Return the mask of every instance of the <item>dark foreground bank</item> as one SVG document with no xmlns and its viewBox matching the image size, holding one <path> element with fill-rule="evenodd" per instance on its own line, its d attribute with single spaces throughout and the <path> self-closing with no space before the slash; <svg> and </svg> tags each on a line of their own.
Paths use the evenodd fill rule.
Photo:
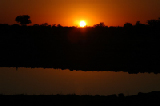
<svg viewBox="0 0 160 106">
<path fill-rule="evenodd" d="M 120 105 L 123 106 L 142 106 L 149 105 L 151 106 L 160 105 L 160 101 L 159 103 L 160 97 L 160 92 L 158 91 L 153 91 L 155 92 L 145 93 L 138 93 L 138 95 L 129 96 L 125 96 L 122 94 L 117 95 L 119 96 L 113 95 L 106 96 L 102 96 L 96 95 L 98 96 L 80 95 L 82 96 L 76 95 L 9 95 L 11 96 L 5 95 L 0 95 L 0 98 L 1 104 L 4 103 L 3 105 L 7 105 L 5 106 L 12 105 L 19 105 L 23 106 L 36 105 L 50 105 L 59 106 L 63 105 L 72 106 L 93 106 L 91 105 L 102 106 Z"/>
<path fill-rule="evenodd" d="M 139 24 L 132 26 L 131 24 L 127 24 L 123 27 L 107 27 L 103 26 L 82 28 L 68 27 L 62 27 L 40 26 L 34 26 L 4 25 L 0 25 L 0 50 L 1 48 L 0 57 L 0 67 L 32 67 L 55 68 L 68 69 L 73 70 L 94 71 L 126 71 L 130 73 L 149 72 L 160 73 L 159 67 L 160 65 L 160 29 L 160 20 L 155 24 L 147 24 L 149 25 Z"/>
</svg>

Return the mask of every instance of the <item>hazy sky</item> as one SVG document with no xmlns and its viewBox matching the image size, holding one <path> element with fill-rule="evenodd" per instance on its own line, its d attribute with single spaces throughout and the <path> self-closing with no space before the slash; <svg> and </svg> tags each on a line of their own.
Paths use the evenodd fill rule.
<svg viewBox="0 0 160 106">
<path fill-rule="evenodd" d="M 160 0 L 0 0 L 0 23 L 2 24 L 6 23 L 7 24 L 12 24 L 16 23 L 15 20 L 16 16 L 21 15 L 29 15 L 31 18 L 32 24 L 41 24 L 45 23 L 52 24 L 60 24 L 64 26 L 74 26 L 79 25 L 79 21 L 81 20 L 85 20 L 88 26 L 91 26 L 99 23 L 104 21 L 105 25 L 112 26 L 123 26 L 124 23 L 129 22 L 133 24 L 135 24 L 138 19 L 142 23 L 146 23 L 147 20 L 154 19 L 158 19 L 159 16 L 160 18 Z"/>
</svg>

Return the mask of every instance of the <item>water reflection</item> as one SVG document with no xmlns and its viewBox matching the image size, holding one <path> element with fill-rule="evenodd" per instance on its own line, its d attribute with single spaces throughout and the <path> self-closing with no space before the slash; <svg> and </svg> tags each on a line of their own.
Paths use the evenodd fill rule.
<svg viewBox="0 0 160 106">
<path fill-rule="evenodd" d="M 44 94 L 64 94 L 64 95 L 68 94 L 87 95 L 97 95 L 95 94 L 102 95 L 108 95 L 115 94 L 124 93 L 124 95 L 133 95 L 138 93 L 139 92 L 147 92 L 145 93 L 152 91 L 160 91 L 160 74 L 146 73 L 133 74 L 129 74 L 126 72 L 100 71 L 101 72 L 90 71 L 84 72 L 86 71 L 73 71 L 57 69 L 53 69 L 33 68 L 34 69 L 28 68 L 19 68 L 16 72 L 16 68 L 0 68 L 0 93 L 3 94 L 26 94 L 30 95 L 35 94 L 35 95 Z"/>
</svg>

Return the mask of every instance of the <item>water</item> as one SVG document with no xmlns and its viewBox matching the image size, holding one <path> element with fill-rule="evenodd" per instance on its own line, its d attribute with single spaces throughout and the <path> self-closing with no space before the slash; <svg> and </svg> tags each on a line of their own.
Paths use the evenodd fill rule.
<svg viewBox="0 0 160 106">
<path fill-rule="evenodd" d="M 125 95 L 135 95 L 139 93 L 137 92 L 143 92 L 145 93 L 153 91 L 160 91 L 160 74 L 146 73 L 133 74 L 129 74 L 126 72 L 101 71 L 97 72 L 98 71 L 73 71 L 57 69 L 30 68 L 18 68 L 18 70 L 15 69 L 17 68 L 9 68 L 3 67 L 5 68 L 0 68 L 0 94 L 17 94 L 38 95 L 49 95 L 54 94 L 52 95 L 60 94 L 67 95 L 67 94 L 88 95 L 109 95 L 122 93 Z"/>
</svg>

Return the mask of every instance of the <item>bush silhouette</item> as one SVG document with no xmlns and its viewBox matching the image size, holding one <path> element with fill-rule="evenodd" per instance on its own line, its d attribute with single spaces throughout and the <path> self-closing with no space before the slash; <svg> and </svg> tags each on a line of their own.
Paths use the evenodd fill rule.
<svg viewBox="0 0 160 106">
<path fill-rule="evenodd" d="M 31 16 L 25 15 L 21 16 L 17 16 L 15 20 L 16 22 L 22 24 L 20 25 L 24 25 L 32 23 L 30 19 L 29 21 L 30 17 Z"/>
</svg>

